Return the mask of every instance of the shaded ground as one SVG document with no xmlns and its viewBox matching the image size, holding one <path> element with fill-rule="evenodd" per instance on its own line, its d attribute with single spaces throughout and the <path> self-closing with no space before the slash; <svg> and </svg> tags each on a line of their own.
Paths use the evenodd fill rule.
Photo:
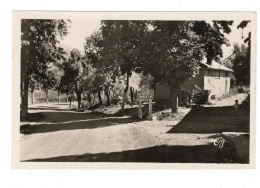
<svg viewBox="0 0 260 188">
<path fill-rule="evenodd" d="M 222 136 L 227 140 L 227 142 L 231 144 L 231 145 L 235 150 L 237 153 L 237 157 L 238 155 L 239 159 L 245 163 L 249 163 L 249 145 L 250 135 L 248 134 L 240 134 L 224 133 L 226 134 Z"/>
<path fill-rule="evenodd" d="M 65 130 L 88 129 L 92 129 L 104 127 L 121 124 L 129 123 L 137 121 L 141 121 L 140 120 L 130 117 L 116 117 L 114 116 L 96 112 L 88 113 L 63 112 L 43 112 L 42 115 L 46 118 L 42 118 L 49 121 L 47 122 L 34 124 L 36 125 L 25 124 L 20 127 L 20 132 L 24 134 L 28 134 L 41 133 L 59 131 Z"/>
<path fill-rule="evenodd" d="M 235 150 L 228 144 L 226 144 L 225 149 L 221 150 L 213 146 L 213 144 L 208 145 L 190 146 L 168 146 L 164 145 L 141 149 L 118 152 L 107 153 L 89 154 L 78 155 L 64 156 L 52 157 L 54 158 L 38 159 L 29 160 L 27 161 L 50 162 L 86 162 L 84 161 L 93 162 L 152 162 L 156 162 L 167 163 L 171 162 L 180 163 L 195 163 L 193 162 L 202 163 L 243 163 L 237 155 Z"/>
<path fill-rule="evenodd" d="M 241 108 L 235 112 L 232 106 L 235 99 L 238 99 L 240 104 L 246 99 L 246 94 L 240 94 L 220 101 L 222 104 L 217 103 L 213 106 L 190 109 L 180 109 L 180 113 L 169 118 L 165 118 L 160 121 L 141 121 L 136 118 L 137 113 L 137 106 L 125 110 L 125 116 L 119 113 L 120 107 L 116 106 L 111 108 L 102 109 L 94 111 L 77 112 L 68 109 L 68 103 L 56 104 L 36 104 L 29 107 L 30 113 L 29 120 L 25 122 L 21 122 L 20 155 L 21 161 L 44 161 L 69 162 L 73 161 L 78 162 L 88 161 L 103 162 L 156 162 L 220 163 L 248 163 L 249 159 L 249 111 L 245 108 Z M 217 136 L 224 135 L 227 141 L 221 149 L 212 144 Z M 157 112 L 153 114 L 159 114 L 163 112 Z M 146 106 L 143 111 L 146 113 Z"/>
<path fill-rule="evenodd" d="M 233 106 L 226 106 L 222 107 L 206 107 L 194 108 L 175 126 L 167 133 L 211 133 L 232 132 L 244 132 L 249 133 L 249 111 L 241 109 L 239 111 L 235 111 Z"/>
</svg>

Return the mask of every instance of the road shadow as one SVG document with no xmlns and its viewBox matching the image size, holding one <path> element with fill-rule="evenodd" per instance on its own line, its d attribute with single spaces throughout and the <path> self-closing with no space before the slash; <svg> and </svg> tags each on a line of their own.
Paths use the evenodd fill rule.
<svg viewBox="0 0 260 188">
<path fill-rule="evenodd" d="M 118 152 L 107 153 L 89 154 L 78 155 L 62 156 L 50 158 L 32 159 L 33 160 L 23 161 L 24 162 L 142 162 L 165 163 L 246 163 L 240 160 L 235 150 L 229 144 L 225 144 L 225 146 L 221 149 L 211 144 L 208 145 L 190 146 L 169 146 L 165 145 L 157 146 L 141 149 Z"/>
<path fill-rule="evenodd" d="M 44 113 L 28 113 L 27 117 L 23 119 L 20 114 L 20 122 L 25 122 L 23 121 L 28 122 L 37 122 L 44 121 L 45 119 L 44 115 L 42 114 Z"/>
<path fill-rule="evenodd" d="M 89 129 L 99 128 L 111 126 L 121 124 L 131 123 L 140 121 L 141 120 L 136 118 L 130 117 L 121 117 L 113 115 L 106 114 L 99 112 L 84 113 L 70 112 L 71 111 L 63 112 L 54 111 L 50 112 L 40 112 L 44 117 L 48 117 L 48 122 L 45 122 L 43 118 L 44 123 L 37 124 L 35 125 L 25 124 L 21 126 L 20 127 L 20 133 L 25 134 L 29 134 L 42 133 L 59 131 L 66 130 Z"/>
<path fill-rule="evenodd" d="M 240 132 L 249 133 L 250 125 L 250 115 L 249 110 L 242 108 L 237 111 L 235 111 L 233 106 L 227 106 L 223 107 L 206 107 L 192 108 L 188 114 L 176 125 L 170 130 L 166 133 L 211 133 L 232 132 Z"/>
<path fill-rule="evenodd" d="M 47 110 L 56 111 L 67 111 L 70 109 L 62 109 L 57 107 L 45 106 L 39 106 L 35 107 L 29 107 L 28 110 L 44 110 L 49 111 Z"/>
</svg>

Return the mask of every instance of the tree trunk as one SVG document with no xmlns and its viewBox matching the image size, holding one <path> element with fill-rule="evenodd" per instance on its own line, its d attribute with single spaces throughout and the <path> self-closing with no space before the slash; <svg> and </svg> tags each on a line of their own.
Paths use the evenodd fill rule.
<svg viewBox="0 0 260 188">
<path fill-rule="evenodd" d="M 131 86 L 130 88 L 130 94 L 131 98 L 130 96 L 131 100 L 131 106 L 133 106 L 134 98 L 134 90 Z"/>
<path fill-rule="evenodd" d="M 109 106 L 110 105 L 110 101 L 109 90 L 107 90 L 109 89 L 105 90 L 105 94 L 107 98 L 107 105 Z"/>
<path fill-rule="evenodd" d="M 34 104 L 34 90 L 31 90 L 31 104 Z"/>
<path fill-rule="evenodd" d="M 28 97 L 29 81 L 27 71 L 28 66 L 28 62 L 24 59 L 23 60 L 23 55 L 25 55 L 25 48 L 21 48 L 21 61 L 20 78 L 21 81 L 20 86 L 20 95 L 21 99 L 20 110 L 20 117 L 23 121 L 24 120 L 27 118 L 28 114 Z"/>
<path fill-rule="evenodd" d="M 28 94 L 29 80 L 27 78 L 23 78 L 21 84 L 21 119 L 26 119 L 28 114 Z"/>
<path fill-rule="evenodd" d="M 125 104 L 127 95 L 127 92 L 129 88 L 129 73 L 127 73 L 127 77 L 126 88 L 124 90 L 123 98 L 121 110 L 123 111 L 124 109 Z"/>
<path fill-rule="evenodd" d="M 69 101 L 68 97 L 68 93 L 66 93 L 66 100 L 67 104 Z"/>
<path fill-rule="evenodd" d="M 178 107 L 178 87 L 175 86 L 171 86 L 170 98 L 171 102 L 171 107 L 172 113 L 177 113 Z"/>
<path fill-rule="evenodd" d="M 102 105 L 103 104 L 101 95 L 101 91 L 99 90 L 98 89 L 98 93 L 99 103 Z"/>
<path fill-rule="evenodd" d="M 81 92 L 77 92 L 77 97 L 78 105 L 78 109 L 82 108 L 81 107 Z"/>
<path fill-rule="evenodd" d="M 138 99 L 137 95 L 138 97 L 138 91 L 136 89 L 135 94 L 135 98 L 136 102 Z"/>
<path fill-rule="evenodd" d="M 58 103 L 60 103 L 60 91 L 58 89 L 57 93 L 58 91 Z"/>
<path fill-rule="evenodd" d="M 49 89 L 45 90 L 46 94 L 46 103 L 50 102 L 48 100 L 48 90 Z"/>
<path fill-rule="evenodd" d="M 72 106 L 72 96 L 71 95 L 68 97 L 69 101 L 69 108 L 73 107 Z"/>
</svg>

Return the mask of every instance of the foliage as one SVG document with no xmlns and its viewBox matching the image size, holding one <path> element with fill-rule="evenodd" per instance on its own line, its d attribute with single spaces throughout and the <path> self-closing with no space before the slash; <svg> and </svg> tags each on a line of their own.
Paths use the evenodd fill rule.
<svg viewBox="0 0 260 188">
<path fill-rule="evenodd" d="M 237 27 L 237 29 L 240 29 L 241 27 L 242 31 L 242 40 L 244 38 L 243 34 L 243 30 L 246 26 L 247 28 L 247 25 L 251 22 L 249 21 L 242 21 Z M 251 38 L 251 32 L 249 32 L 248 36 L 244 41 L 245 43 L 249 43 Z"/>
<path fill-rule="evenodd" d="M 238 46 L 237 44 L 235 45 L 234 46 L 234 52 L 236 55 L 234 59 L 232 59 L 233 68 L 234 72 L 234 75 L 236 79 L 236 83 L 239 84 L 246 84 L 244 85 L 250 84 L 250 52 L 248 51 L 248 47 L 245 47 L 245 45 Z"/>
<path fill-rule="evenodd" d="M 195 21 L 193 24 L 192 30 L 200 37 L 201 45 L 201 46 L 203 50 L 206 54 L 207 59 L 207 63 L 211 63 L 212 60 L 219 61 L 219 60 L 222 56 L 223 58 L 222 45 L 229 45 L 229 41 L 226 39 L 224 33 L 229 34 L 231 31 L 230 27 L 233 23 L 233 21 L 215 21 L 214 20 L 212 24 L 205 22 L 207 21 Z"/>
<path fill-rule="evenodd" d="M 56 83 L 56 78 L 55 80 L 56 76 L 56 67 L 52 66 L 49 66 L 46 71 L 44 75 L 42 75 L 39 81 L 40 81 L 42 89 L 47 92 L 55 87 Z"/>
<path fill-rule="evenodd" d="M 122 75 L 127 74 L 131 75 L 132 72 L 138 67 L 137 54 L 139 54 L 141 49 L 139 47 L 144 35 L 147 30 L 146 21 L 113 21 L 107 20 L 102 22 L 101 31 L 103 40 L 101 44 L 103 48 L 103 55 L 101 58 L 104 63 L 106 67 L 114 66 L 120 71 Z"/>
<path fill-rule="evenodd" d="M 90 36 L 91 37 L 86 38 L 85 45 L 84 44 L 85 54 L 86 58 L 88 62 L 94 69 L 95 73 L 94 78 L 92 83 L 92 87 L 90 91 L 93 93 L 97 93 L 100 95 L 101 90 L 104 90 L 107 97 L 107 102 L 109 105 L 110 101 L 110 92 L 113 88 L 116 83 L 117 79 L 120 75 L 120 70 L 115 64 L 108 61 L 109 57 L 107 57 L 103 46 L 106 42 L 103 37 L 101 32 L 99 31 L 94 33 Z M 100 102 L 102 103 L 100 96 Z"/>
<path fill-rule="evenodd" d="M 67 35 L 68 29 L 67 31 L 69 20 L 52 20 L 30 19 L 22 19 L 21 30 L 22 34 L 21 36 L 22 44 L 22 48 L 21 53 L 22 61 L 21 65 L 25 68 L 24 72 L 28 77 L 33 73 L 39 76 L 39 77 L 44 76 L 45 71 L 48 69 L 48 65 L 50 62 L 54 62 L 58 59 L 62 59 L 64 53 L 63 49 L 57 46 L 60 38 Z"/>
<path fill-rule="evenodd" d="M 93 68 L 89 65 L 87 64 L 86 60 L 85 60 L 77 49 L 73 49 L 70 53 L 70 56 L 68 60 L 64 64 L 64 75 L 62 79 L 63 89 L 65 91 L 72 93 L 75 91 L 77 95 L 79 106 L 78 106 L 80 109 L 81 95 L 83 92 L 91 89 L 91 85 L 93 81 L 94 76 L 94 72 Z"/>
<path fill-rule="evenodd" d="M 153 90 L 155 89 L 155 85 L 154 78 L 149 74 L 146 75 L 140 74 L 140 79 L 139 88 L 143 88 L 141 87 L 147 88 Z"/>
<path fill-rule="evenodd" d="M 54 89 L 58 91 L 59 92 L 61 92 L 62 88 L 62 78 L 64 75 L 63 65 L 63 61 L 57 61 L 53 68 L 55 82 Z"/>
<path fill-rule="evenodd" d="M 118 20 L 107 20 L 102 22 L 101 30 L 102 38 L 101 44 L 102 46 L 103 54 L 101 58 L 102 62 L 104 63 L 105 67 L 109 67 L 113 66 L 114 72 L 118 72 L 122 75 L 126 75 L 126 85 L 124 90 L 122 106 L 123 111 L 127 97 L 127 93 L 129 88 L 129 79 L 133 71 L 136 71 L 139 66 L 138 56 L 140 55 L 141 50 L 140 46 L 144 36 L 148 29 L 146 21 Z"/>
<path fill-rule="evenodd" d="M 102 36 L 100 32 L 97 32 L 93 34 L 88 38 L 86 38 L 86 42 L 84 46 L 85 50 L 85 55 L 88 63 L 94 68 L 95 74 L 95 78 L 92 84 L 93 84 L 93 88 L 92 92 L 96 92 L 101 90 L 103 89 L 110 90 L 113 85 L 113 81 L 117 79 L 116 78 L 118 74 L 117 69 L 115 69 L 115 66 L 106 64 L 106 62 L 104 59 L 104 53 L 102 45 L 101 47 L 102 39 L 103 41 Z"/>
<path fill-rule="evenodd" d="M 40 81 L 44 81 L 46 84 L 46 74 L 48 74 L 49 64 L 50 63 L 63 58 L 64 50 L 56 45 L 62 37 L 66 36 L 68 32 L 67 27 L 68 29 L 69 20 L 61 20 L 39 19 L 22 19 L 21 22 L 21 114 L 22 118 L 26 118 L 27 114 L 28 106 L 28 94 L 29 80 L 33 75 L 39 78 Z"/>
<path fill-rule="evenodd" d="M 151 74 L 154 78 L 156 82 L 167 82 L 171 86 L 177 86 L 185 80 L 198 72 L 199 64 L 202 58 L 202 51 L 200 45 L 199 37 L 196 36 L 193 31 L 190 30 L 190 22 L 175 21 L 177 22 L 167 21 L 162 22 L 160 21 L 153 21 L 149 23 L 153 29 L 148 32 L 142 42 L 142 52 L 139 57 L 140 63 L 140 69 L 144 75 Z"/>
<path fill-rule="evenodd" d="M 35 90 L 39 88 L 39 79 L 37 75 L 33 74 L 31 76 L 30 74 L 29 83 L 29 91 L 33 93 L 34 91 Z"/>
<path fill-rule="evenodd" d="M 233 60 L 233 65 L 234 75 L 238 84 L 246 84 L 244 85 L 250 84 L 250 62 L 251 44 L 251 32 L 249 32 L 247 37 L 246 37 L 244 41 L 246 45 L 242 45 L 240 46 L 236 44 L 234 46 L 234 54 L 236 54 L 235 58 Z M 242 29 L 242 38 L 244 38 L 243 33 L 243 29 L 247 26 L 250 21 L 242 21 L 237 27 L 237 29 Z M 247 48 L 246 46 L 247 44 Z"/>
</svg>

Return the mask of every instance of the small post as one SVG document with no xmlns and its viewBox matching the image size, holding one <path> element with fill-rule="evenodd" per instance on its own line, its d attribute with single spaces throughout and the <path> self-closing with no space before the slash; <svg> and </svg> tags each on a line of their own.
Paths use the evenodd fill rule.
<svg viewBox="0 0 260 188">
<path fill-rule="evenodd" d="M 139 118 L 143 119 L 142 118 L 142 100 L 139 99 L 139 109 L 138 114 Z"/>
<path fill-rule="evenodd" d="M 149 120 L 152 120 L 152 99 L 149 99 Z"/>
</svg>

